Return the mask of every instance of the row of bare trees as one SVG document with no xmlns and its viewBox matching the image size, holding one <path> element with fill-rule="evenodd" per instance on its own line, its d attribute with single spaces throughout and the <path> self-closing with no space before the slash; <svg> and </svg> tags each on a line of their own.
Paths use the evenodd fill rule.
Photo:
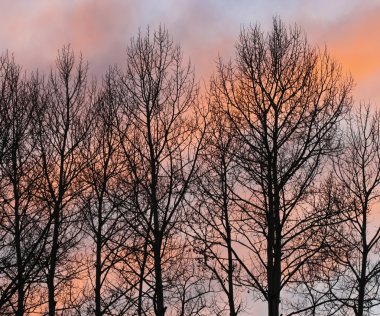
<svg viewBox="0 0 380 316">
<path fill-rule="evenodd" d="M 47 75 L 25 73 L 9 54 L 1 55 L 0 63 L 0 315 L 231 315 L 258 314 L 256 301 L 266 302 L 269 316 L 292 315 L 370 315 L 379 303 L 380 269 L 379 247 L 380 231 L 375 212 L 380 184 L 380 114 L 369 106 L 352 106 L 352 80 L 325 51 L 310 45 L 299 27 L 288 27 L 277 17 L 270 32 L 264 33 L 258 25 L 243 29 L 237 42 L 235 58 L 228 62 L 220 61 L 204 95 L 200 97 L 192 66 L 184 60 L 180 47 L 175 45 L 165 29 L 140 34 L 131 41 L 126 53 L 126 67 L 111 67 L 100 83 L 89 80 L 87 63 L 68 46 L 59 51 L 55 68 Z"/>
</svg>

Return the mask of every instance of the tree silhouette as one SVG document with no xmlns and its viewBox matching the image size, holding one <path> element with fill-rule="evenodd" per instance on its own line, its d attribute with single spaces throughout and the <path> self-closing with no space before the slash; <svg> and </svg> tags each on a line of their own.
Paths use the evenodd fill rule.
<svg viewBox="0 0 380 316">
<path fill-rule="evenodd" d="M 35 148 L 36 144 L 33 135 L 33 117 L 38 114 L 38 109 L 33 105 L 32 98 L 35 82 L 23 76 L 21 67 L 16 64 L 10 55 L 6 54 L 0 58 L 1 94 L 0 102 L 1 112 L 2 141 L 0 165 L 1 183 L 0 197 L 1 201 L 0 240 L 1 245 L 0 274 L 1 285 L 0 298 L 0 308 L 10 315 L 22 315 L 32 311 L 37 302 L 31 302 L 36 284 L 41 276 L 41 268 L 40 261 L 43 255 L 49 220 L 44 214 L 35 197 L 35 193 L 39 189 L 39 179 L 41 175 L 41 170 L 36 165 Z M 17 299 L 14 298 L 13 294 L 17 294 Z"/>
<path fill-rule="evenodd" d="M 352 313 L 357 316 L 369 314 L 374 306 L 379 305 L 379 283 L 380 263 L 375 253 L 378 253 L 380 234 L 380 228 L 371 227 L 373 208 L 379 197 L 378 190 L 380 182 L 380 128 L 379 113 L 371 111 L 370 106 L 361 105 L 350 114 L 344 138 L 345 142 L 345 151 L 334 160 L 334 167 L 337 190 L 335 198 L 340 209 L 344 220 L 340 226 L 333 227 L 341 242 L 340 246 L 343 250 L 333 252 L 335 260 L 342 266 L 341 271 L 331 283 L 330 290 L 343 314 Z"/>
<path fill-rule="evenodd" d="M 252 312 L 258 299 L 266 303 L 269 316 L 290 315 L 364 315 L 373 313 L 379 304 L 379 227 L 374 219 L 380 180 L 380 115 L 369 106 L 351 107 L 352 80 L 325 50 L 309 44 L 304 33 L 296 26 L 287 26 L 278 18 L 274 18 L 271 31 L 263 32 L 258 24 L 243 28 L 236 44 L 236 55 L 229 63 L 218 58 L 216 70 L 202 96 L 191 65 L 163 27 L 138 33 L 128 44 L 125 67 L 113 66 L 99 82 L 88 83 L 88 68 L 81 55 L 76 57 L 69 45 L 59 50 L 55 66 L 48 75 L 25 72 L 7 53 L 0 56 L 0 315 L 136 315 L 140 316 L 241 315 Z"/>
<path fill-rule="evenodd" d="M 183 66 L 181 49 L 173 43 L 165 29 L 159 27 L 158 31 L 152 33 L 148 30 L 145 35 L 140 34 L 132 40 L 127 50 L 127 66 L 121 76 L 122 84 L 120 93 L 123 104 L 122 115 L 129 118 L 127 126 L 121 121 L 119 129 L 125 160 L 130 174 L 134 195 L 132 208 L 135 214 L 129 222 L 136 235 L 140 236 L 142 255 L 140 278 L 147 287 L 153 289 L 153 307 L 156 315 L 164 315 L 167 308 L 165 301 L 171 299 L 164 292 L 171 287 L 174 281 L 170 275 L 170 256 L 181 250 L 178 243 L 179 230 L 184 214 L 183 201 L 194 173 L 203 132 L 197 133 L 198 129 L 197 125 L 203 122 L 193 115 L 197 100 L 198 90 L 190 64 Z M 137 315 L 143 314 L 140 300 Z"/>
<path fill-rule="evenodd" d="M 86 79 L 87 67 L 80 56 L 79 63 L 76 63 L 74 54 L 70 47 L 66 46 L 59 52 L 56 64 L 57 70 L 51 73 L 44 92 L 47 96 L 38 119 L 37 130 L 37 151 L 40 158 L 38 162 L 43 174 L 43 186 L 38 193 L 41 202 L 46 206 L 51 217 L 51 226 L 48 243 L 48 259 L 46 263 L 46 279 L 48 294 L 48 310 L 49 316 L 55 315 L 57 306 L 56 290 L 57 282 L 62 287 L 59 292 L 61 296 L 60 302 L 64 305 L 58 308 L 65 308 L 65 283 L 71 282 L 73 277 L 78 271 L 78 263 L 70 256 L 70 252 L 76 245 L 80 236 L 80 227 L 75 224 L 79 210 L 77 204 L 80 193 L 84 189 L 78 180 L 87 163 L 80 158 L 90 125 L 89 104 L 92 98 L 86 85 Z M 73 297 L 68 288 L 68 300 Z"/>
<path fill-rule="evenodd" d="M 204 149 L 200 153 L 198 175 L 193 194 L 193 200 L 190 204 L 193 210 L 189 217 L 190 234 L 194 240 L 194 249 L 199 255 L 200 265 L 211 273 L 208 277 L 215 280 L 226 299 L 220 299 L 218 315 L 227 309 L 229 316 L 236 316 L 242 309 L 242 302 L 238 295 L 238 289 L 236 285 L 239 278 L 239 266 L 234 254 L 233 247 L 235 247 L 236 229 L 235 224 L 238 206 L 234 200 L 235 196 L 234 192 L 237 188 L 238 169 L 234 161 L 232 153 L 237 145 L 234 141 L 234 132 L 218 103 L 209 105 L 210 108 Z"/>
<path fill-rule="evenodd" d="M 351 79 L 344 78 L 338 65 L 330 59 L 327 53 L 310 47 L 302 33 L 297 27 L 286 27 L 279 18 L 274 18 L 272 30 L 266 35 L 256 25 L 242 31 L 237 46 L 235 62 L 226 64 L 219 62 L 217 75 L 212 82 L 211 92 L 215 101 L 223 108 L 234 129 L 239 146 L 234 158 L 245 173 L 239 178 L 243 189 L 240 194 L 241 214 L 239 243 L 245 250 L 235 255 L 246 275 L 246 281 L 261 293 L 261 297 L 268 302 L 268 315 L 280 315 L 281 292 L 289 283 L 295 280 L 298 272 L 305 263 L 320 251 L 322 244 L 315 241 L 312 237 L 326 214 L 315 213 L 307 207 L 307 200 L 313 194 L 313 186 L 327 156 L 339 147 L 335 137 L 339 122 L 350 104 Z"/>
</svg>

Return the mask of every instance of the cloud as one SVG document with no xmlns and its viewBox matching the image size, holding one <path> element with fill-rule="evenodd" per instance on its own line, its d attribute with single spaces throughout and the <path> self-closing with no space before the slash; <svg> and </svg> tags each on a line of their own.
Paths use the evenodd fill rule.
<svg viewBox="0 0 380 316">
<path fill-rule="evenodd" d="M 380 106 L 380 60 L 379 56 L 380 48 L 380 2 L 374 3 L 365 7 L 358 6 L 347 12 L 336 19 L 322 24 L 317 22 L 317 20 L 306 22 L 301 19 L 310 39 L 321 46 L 325 44 L 333 57 L 343 66 L 345 71 L 350 72 L 356 82 L 356 87 L 354 92 L 356 100 L 371 100 L 375 103 Z"/>
<path fill-rule="evenodd" d="M 58 50 L 65 44 L 70 43 L 76 52 L 81 51 L 90 64 L 90 71 L 97 73 L 103 73 L 111 63 L 123 64 L 125 48 L 140 26 L 143 30 L 149 25 L 154 29 L 160 24 L 165 25 L 176 42 L 181 44 L 186 58 L 190 56 L 199 78 L 206 80 L 215 67 L 215 60 L 219 54 L 226 59 L 234 55 L 234 46 L 241 27 L 250 23 L 260 23 L 264 29 L 269 29 L 273 15 L 280 15 L 285 22 L 297 23 L 305 29 L 311 42 L 321 45 L 327 44 L 328 49 L 345 68 L 351 71 L 357 82 L 357 98 L 375 99 L 380 105 L 380 93 L 376 83 L 380 72 L 380 60 L 378 56 L 380 44 L 380 3 L 376 0 L 361 1 L 353 0 L 329 0 L 313 1 L 291 0 L 287 1 L 277 0 L 242 0 L 238 2 L 229 0 L 164 0 L 160 1 L 146 0 L 41 0 L 35 1 L 21 0 L 17 1 L 3 0 L 0 15 L 0 51 L 8 50 L 15 53 L 16 60 L 28 69 L 38 67 L 46 70 L 53 64 Z"/>
<path fill-rule="evenodd" d="M 16 59 L 29 68 L 37 66 L 44 68 L 53 63 L 58 49 L 64 45 L 70 43 L 75 51 L 82 51 L 85 57 L 98 68 L 104 68 L 104 64 L 113 63 L 113 58 L 119 59 L 118 52 L 123 52 L 130 36 L 136 28 L 139 6 L 131 5 L 131 1 L 119 1 L 115 0 L 105 1 L 97 0 L 93 1 L 87 0 L 71 1 L 42 0 L 33 2 L 33 6 L 24 1 L 24 6 L 9 4 L 7 13 L 3 10 L 0 16 L 3 28 L 0 32 L 1 50 L 8 49 L 16 54 Z"/>
</svg>

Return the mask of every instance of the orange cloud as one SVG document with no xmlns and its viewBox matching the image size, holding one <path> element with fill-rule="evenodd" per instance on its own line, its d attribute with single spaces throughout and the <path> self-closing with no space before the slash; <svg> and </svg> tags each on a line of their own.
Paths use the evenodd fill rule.
<svg viewBox="0 0 380 316">
<path fill-rule="evenodd" d="M 304 21 L 305 27 L 310 39 L 320 45 L 327 45 L 328 50 L 335 59 L 343 66 L 345 71 L 350 71 L 356 83 L 354 94 L 356 100 L 372 101 L 380 107 L 380 6 L 373 6 L 364 8 L 359 7 L 337 20 L 322 24 L 315 21 Z"/>
<path fill-rule="evenodd" d="M 330 43 L 329 48 L 343 64 L 347 65 L 352 72 L 359 80 L 375 72 L 380 70 L 380 10 L 377 10 L 370 13 L 349 20 L 345 23 L 338 26 L 337 30 L 334 30 L 333 36 L 329 40 Z"/>
</svg>

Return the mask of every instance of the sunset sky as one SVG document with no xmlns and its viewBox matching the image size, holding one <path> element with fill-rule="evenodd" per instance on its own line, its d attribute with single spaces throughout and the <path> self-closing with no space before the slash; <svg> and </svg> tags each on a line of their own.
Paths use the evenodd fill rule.
<svg viewBox="0 0 380 316">
<path fill-rule="evenodd" d="M 137 34 L 140 28 L 143 33 L 149 26 L 151 29 L 157 29 L 159 25 L 165 26 L 176 43 L 180 44 L 186 60 L 189 58 L 194 67 L 197 79 L 202 85 L 208 81 L 215 69 L 216 59 L 220 56 L 227 61 L 229 58 L 233 58 L 236 43 L 240 31 L 245 26 L 257 23 L 261 25 L 263 30 L 270 30 L 274 17 L 280 17 L 288 25 L 293 25 L 296 24 L 304 30 L 310 43 L 313 46 L 318 46 L 324 48 L 326 46 L 332 57 L 341 64 L 345 73 L 351 73 L 356 85 L 355 85 L 353 90 L 354 103 L 356 105 L 360 103 L 372 103 L 380 112 L 380 0 L 0 0 L 0 55 L 8 51 L 14 54 L 16 63 L 21 64 L 27 73 L 38 68 L 41 71 L 46 73 L 54 64 L 58 50 L 69 43 L 77 54 L 81 52 L 85 60 L 89 62 L 90 74 L 99 77 L 107 71 L 108 67 L 117 64 L 123 68 L 125 62 L 125 51 L 127 46 L 129 45 L 130 39 Z M 300 135 L 299 130 L 299 126 L 302 126 L 302 128 L 308 129 L 310 124 L 314 124 L 316 120 L 318 124 L 319 116 L 320 114 L 315 115 L 306 115 L 309 120 L 309 117 L 312 117 L 312 120 L 308 121 L 303 121 L 304 113 L 309 113 L 304 111 L 298 111 L 297 105 L 290 111 L 293 114 L 285 116 L 287 117 L 286 119 L 291 123 L 286 122 L 278 129 L 277 126 L 271 130 L 273 134 L 267 137 L 267 130 L 270 130 L 271 126 L 278 123 L 278 114 L 275 119 L 269 122 L 269 125 L 263 125 L 263 132 L 259 136 L 265 135 L 266 146 L 267 150 L 264 153 L 271 152 L 265 157 L 273 157 L 269 158 L 269 164 L 260 163 L 260 170 L 266 171 L 265 185 L 262 185 L 263 195 L 269 194 L 269 196 L 280 196 L 275 194 L 280 194 L 279 187 L 285 192 L 287 189 L 287 180 L 289 183 L 296 183 L 295 181 L 291 180 L 298 174 L 297 172 L 303 172 L 309 167 L 309 160 L 313 162 L 310 164 L 314 166 L 314 161 L 312 159 L 319 162 L 322 151 L 324 154 L 330 144 L 335 144 L 335 140 L 333 141 L 330 140 L 333 138 L 324 139 L 322 134 L 330 136 L 330 130 L 325 132 L 324 129 L 330 128 L 331 130 L 336 125 L 324 123 L 325 118 L 324 117 L 321 120 L 322 124 L 324 127 L 321 133 L 317 127 L 318 133 L 316 133 L 317 136 L 311 134 L 315 131 L 311 128 L 306 138 L 310 147 L 316 148 L 314 151 L 310 150 L 311 154 L 309 154 L 309 147 L 302 151 L 297 147 L 303 138 Z M 292 261 L 298 252 L 291 252 L 291 255 L 288 256 L 279 251 L 285 249 L 287 251 L 291 250 L 285 249 L 287 247 L 293 251 L 291 247 L 297 243 L 299 238 L 303 236 L 304 225 L 309 228 L 305 229 L 308 234 L 308 230 L 312 226 L 306 221 L 300 224 L 294 225 L 303 232 L 295 234 L 296 238 L 292 236 L 293 232 L 286 234 L 291 237 L 284 237 L 278 233 L 278 227 L 280 227 L 280 230 L 286 228 L 287 223 L 293 220 L 292 216 L 286 217 L 285 215 L 274 216 L 272 219 L 269 215 L 266 220 L 267 222 L 264 224 L 259 223 L 262 234 L 270 235 L 270 226 L 276 237 L 270 237 L 273 238 L 273 248 L 269 248 L 271 244 L 268 242 L 268 245 L 264 243 L 258 247 L 260 252 L 268 249 L 267 256 L 271 257 L 272 249 L 275 262 L 278 262 L 280 257 L 283 260 L 282 256 L 287 258 L 285 260 Z M 147 251 L 149 251 L 148 245 L 153 244 L 155 248 L 154 256 L 157 258 L 157 254 L 160 254 L 161 249 L 156 247 L 163 240 L 164 232 L 159 240 L 157 237 L 157 230 L 156 226 L 171 227 L 171 217 L 169 216 L 169 225 L 166 224 L 157 224 L 156 218 L 164 217 L 163 215 L 161 217 L 156 196 L 151 193 L 148 197 L 147 211 L 150 206 L 150 214 L 153 214 L 155 212 L 155 222 L 154 225 L 146 220 L 146 227 L 141 230 L 145 233 L 148 234 L 146 238 L 141 237 L 141 240 L 144 240 L 144 258 L 143 262 L 147 262 L 146 265 L 144 264 L 142 269 L 145 269 L 146 272 L 143 270 L 140 278 L 142 280 L 141 285 L 144 282 L 148 284 L 149 281 L 151 270 L 149 270 L 150 254 Z M 166 132 L 172 128 L 172 126 L 177 126 L 175 122 L 165 123 L 164 120 L 163 121 L 158 120 L 161 119 L 161 116 L 156 114 L 156 108 L 158 108 L 157 112 L 161 111 L 161 108 L 154 103 L 155 107 L 152 106 L 150 109 L 148 102 L 146 108 L 145 119 L 145 126 L 148 126 L 146 129 L 151 134 L 151 129 L 150 126 L 153 126 L 150 117 L 153 117 L 155 115 L 160 118 L 155 120 L 161 124 L 162 121 L 163 130 L 165 131 L 165 137 L 158 138 L 157 143 L 160 145 L 161 139 L 164 138 L 166 142 L 173 144 L 182 151 L 182 138 L 192 140 L 197 138 L 198 134 L 195 134 L 197 131 L 190 134 L 191 128 L 186 128 L 184 134 L 178 133 L 180 141 L 172 140 L 177 134 L 177 132 Z M 33 160 L 35 147 L 43 147 L 44 150 L 37 153 L 42 157 L 47 159 L 45 154 L 45 146 L 50 146 L 48 145 L 42 145 L 45 140 L 45 120 L 42 119 L 39 127 L 38 137 L 30 136 L 30 139 L 33 139 L 33 144 L 30 140 L 31 154 L 29 156 L 33 157 Z M 55 104 L 46 103 L 50 105 L 50 108 L 47 107 L 46 114 L 45 116 L 49 118 L 53 117 L 65 117 L 62 113 L 67 113 L 67 124 L 64 125 L 65 128 L 65 133 L 70 130 L 65 127 L 74 122 L 73 124 L 80 122 L 79 119 L 82 120 L 82 116 L 75 117 L 75 119 L 71 119 L 72 114 L 69 109 L 70 104 L 75 102 L 67 102 L 67 109 L 63 110 L 59 114 L 53 116 L 55 107 Z M 158 166 L 157 168 L 154 167 L 159 164 L 157 161 L 160 161 L 164 149 L 166 150 L 166 147 L 162 146 L 163 149 L 160 152 L 161 157 L 154 152 L 155 160 L 146 166 L 153 166 L 154 168 L 150 170 L 147 179 L 153 183 L 152 186 L 149 181 L 149 190 L 159 191 L 155 186 L 157 186 L 157 181 L 153 181 L 162 176 L 156 169 L 159 170 Z M 288 148 L 288 142 L 293 146 L 296 146 L 294 150 L 292 147 L 290 150 L 292 152 L 289 156 L 290 158 L 288 159 L 288 152 L 286 154 L 283 154 L 284 160 L 291 166 L 290 171 L 286 171 L 286 175 L 281 178 L 272 177 L 272 170 L 274 175 L 277 169 L 283 163 L 275 157 L 281 157 L 282 153 L 280 150 L 284 150 L 280 148 Z M 125 149 L 124 139 L 129 139 L 129 129 L 126 129 L 126 132 L 120 130 L 120 125 L 117 126 L 119 128 L 116 131 L 121 134 L 113 134 L 112 135 L 122 135 L 122 136 L 111 136 L 117 139 L 117 144 L 114 148 L 110 149 L 107 152 L 115 152 L 116 154 L 115 158 L 119 162 L 119 148 Z M 245 178 L 242 182 L 237 182 L 238 184 L 236 189 L 238 193 L 236 196 L 233 190 L 230 191 L 230 187 L 227 180 L 227 193 L 233 197 L 232 201 L 235 203 L 236 198 L 235 197 L 240 195 L 239 190 L 245 194 L 245 191 L 249 186 L 243 187 L 240 183 L 251 181 Z M 184 172 L 185 174 L 190 167 L 187 166 L 191 165 L 191 175 L 198 167 L 196 158 L 188 164 L 187 160 L 179 160 L 179 164 L 186 166 L 184 169 L 179 169 L 179 172 Z M 247 305 L 249 310 L 254 305 L 254 308 L 256 309 L 256 315 L 263 315 L 266 312 L 266 306 L 265 303 L 250 303 L 249 300 Z M 377 211 L 375 220 L 369 226 L 374 232 L 380 224 L 380 216 L 379 215 L 380 203 L 376 205 Z M 277 213 L 280 209 L 280 202 L 275 197 L 270 205 L 270 212 L 273 212 L 274 215 L 276 210 Z M 312 250 L 319 255 L 319 253 L 325 253 L 325 249 L 331 249 L 324 246 L 331 239 L 323 238 L 318 238 L 319 240 L 323 240 L 323 243 L 316 251 Z M 286 140 L 281 145 L 276 145 L 281 141 L 278 130 L 291 130 L 290 136 L 284 137 Z M 168 165 L 174 161 L 174 165 L 176 166 L 177 158 L 172 161 L 172 150 L 168 144 L 168 151 L 170 153 L 163 160 Z M 169 182 L 172 183 L 174 181 L 176 183 L 176 174 L 178 173 L 178 170 L 170 164 L 171 170 L 173 172 Z M 57 135 L 61 134 L 61 129 L 57 123 L 55 126 L 55 121 L 46 125 L 55 127 L 51 129 L 58 132 L 55 132 Z M 295 159 L 296 163 L 293 163 L 292 155 L 298 155 L 298 152 L 307 153 L 307 158 L 304 159 L 303 157 Z M 246 156 L 246 159 L 236 163 L 240 171 L 241 166 L 250 162 L 251 156 Z M 297 216 L 301 217 L 298 205 L 301 205 L 301 202 L 299 204 L 291 204 L 293 206 L 290 208 L 292 212 L 296 212 Z M 244 203 L 240 200 L 236 204 L 239 208 L 241 205 L 250 205 L 252 208 L 255 206 L 256 200 L 252 203 L 250 201 Z M 45 182 L 49 179 L 48 171 L 46 171 L 51 166 L 44 161 L 43 168 L 47 168 L 42 175 L 46 176 Z M 64 222 L 63 220 L 54 219 L 54 236 L 57 236 L 55 232 L 61 231 L 55 228 L 58 227 L 60 222 Z M 233 126 L 235 128 L 237 126 L 250 126 L 245 124 L 245 122 L 241 123 L 237 120 L 238 123 L 234 122 L 234 125 L 228 121 L 228 127 Z M 295 123 L 296 128 L 293 129 L 293 116 L 297 118 L 298 112 L 302 112 L 299 114 L 302 119 Z M 193 151 L 195 152 L 194 157 L 197 157 L 199 147 L 191 147 L 191 148 L 196 148 L 196 150 L 186 148 L 187 152 L 193 154 Z M 228 112 L 229 116 L 227 117 L 232 120 L 243 117 L 243 114 L 238 113 L 240 115 L 232 115 Z M 245 230 L 245 224 L 240 224 L 244 219 L 242 220 L 239 218 L 238 224 L 239 230 Z M 125 227 L 132 227 L 134 232 L 141 229 L 135 223 Z M 302 185 L 300 191 L 300 195 L 296 197 L 303 197 L 306 193 L 304 193 L 306 186 Z M 279 218 L 282 216 L 286 219 L 280 225 L 273 218 Z M 310 179 L 314 179 L 306 173 L 305 177 L 309 181 L 304 183 L 308 185 L 311 183 L 313 184 Z M 252 196 L 255 197 L 255 186 L 257 184 L 252 180 Z M 74 132 L 68 132 L 76 136 L 77 127 L 74 126 L 82 126 L 82 125 L 73 125 L 74 127 L 69 127 L 74 130 Z M 63 206 L 58 211 L 54 208 L 54 213 L 51 213 L 59 216 L 63 210 Z M 93 129 L 87 128 L 88 123 L 82 123 L 86 128 L 83 127 L 87 134 Z M 92 160 L 88 163 L 91 166 L 94 165 L 94 169 L 97 168 L 98 159 L 93 163 Z M 138 131 L 136 139 L 140 140 L 139 127 L 136 127 L 133 125 L 133 129 Z M 266 112 L 263 121 L 266 122 L 272 118 Z M 133 108 L 135 117 L 137 117 L 136 122 L 140 117 L 139 112 Z M 81 141 L 76 144 L 82 143 L 86 144 L 85 142 L 87 139 L 81 134 Z M 145 139 L 149 139 L 149 146 L 148 149 L 152 149 L 151 139 L 150 134 Z M 269 185 L 272 185 L 277 191 L 271 191 L 268 193 L 267 188 L 270 188 Z M 109 204 L 112 211 L 114 206 L 113 204 L 113 197 L 111 197 Z M 19 288 L 21 283 L 19 282 L 20 274 L 17 273 L 17 281 L 16 283 Z M 86 196 L 87 188 L 80 191 L 81 195 Z M 161 263 L 159 266 L 155 260 L 156 268 L 154 271 L 158 273 Z M 140 143 L 130 145 L 127 143 L 131 148 L 137 148 Z M 182 187 L 179 194 L 183 198 L 185 191 Z M 161 136 L 160 131 L 161 125 L 153 130 L 158 130 L 157 135 Z M 64 153 L 64 156 L 66 155 L 66 148 L 60 149 L 59 153 Z M 380 313 L 380 307 L 377 307 L 371 311 Z M 256 233 L 255 227 L 247 225 L 254 233 Z M 50 258 L 55 258 L 53 256 L 49 257 L 49 264 L 56 261 Z M 9 150 L 9 152 L 17 152 L 12 142 L 12 151 Z M 240 240 L 237 241 L 232 241 L 232 244 L 240 245 Z M 243 143 L 243 151 L 247 148 L 252 148 Z M 200 206 L 197 212 L 203 212 L 203 205 Z M 137 214 L 132 216 L 140 216 L 139 213 L 135 210 L 131 214 Z M 34 187 L 38 188 L 36 190 L 40 188 L 40 185 L 33 184 L 33 190 L 35 190 Z M 241 139 L 246 138 L 244 133 L 239 134 L 236 132 L 236 134 L 242 136 Z M 141 179 L 133 180 L 140 186 Z M 206 251 L 204 257 L 206 262 L 209 259 Z M 281 244 L 287 238 L 292 241 L 290 242 Z M 229 227 L 226 227 L 226 231 L 233 235 Z M 87 161 L 85 165 L 81 158 L 80 165 L 87 166 Z M 139 170 L 134 173 L 140 173 L 139 169 L 133 165 L 134 170 Z M 251 119 L 251 113 L 248 108 L 248 118 Z M 62 158 L 61 163 L 64 166 L 67 163 Z M 49 225 L 53 225 L 53 220 L 49 218 Z M 149 236 L 149 234 L 154 234 L 153 242 Z M 137 253 L 136 258 L 139 256 L 138 248 L 137 251 L 133 251 L 133 254 Z M 233 168 L 233 177 L 240 174 L 235 172 Z M 32 130 L 33 133 L 35 133 L 32 127 L 28 127 L 27 131 Z M 49 270 L 54 272 L 54 267 L 49 266 Z M 99 107 L 96 114 L 103 112 Z M 125 161 L 131 160 L 132 158 L 126 156 Z M 59 169 L 53 166 L 52 169 L 54 172 Z M 197 173 L 196 176 L 197 181 L 201 178 Z M 170 199 L 167 205 L 171 207 L 172 205 Z M 66 145 L 66 133 L 63 144 Z M 126 170 L 132 170 L 128 164 Z M 98 201 L 102 210 L 102 201 Z M 54 275 L 48 279 L 54 281 Z M 54 306 L 54 300 L 51 300 L 51 306 Z M 155 293 L 154 299 L 160 296 L 156 295 L 158 290 Z M 241 155 L 233 154 L 231 157 L 240 156 Z M 189 182 L 184 185 L 184 188 L 188 187 Z M 116 223 L 114 227 L 119 227 L 121 225 Z M 113 218 L 114 215 L 107 215 L 109 218 Z M 289 278 L 291 281 L 294 276 L 292 274 Z M 145 135 L 141 134 L 141 139 L 144 139 Z M 172 117 L 177 118 L 177 115 L 174 115 L 174 110 Z M 51 148 L 55 146 L 55 143 L 52 142 Z M 77 156 L 73 156 L 74 158 L 71 158 L 73 162 Z M 144 167 L 145 162 L 144 161 L 140 163 Z M 299 165 L 299 171 L 294 166 Z M 136 201 L 139 201 L 139 196 L 136 196 Z M 327 117 L 325 114 L 324 110 L 320 112 Z M 277 185 L 281 180 L 282 186 Z M 287 198 L 288 193 L 284 193 L 284 196 Z M 39 139 L 38 146 L 35 139 Z M 92 149 L 92 142 L 88 148 Z M 266 296 L 272 298 L 271 293 Z M 317 174 L 315 170 L 319 169 L 310 169 Z M 15 212 L 19 209 L 14 206 Z M 276 274 L 279 271 L 273 268 Z M 119 228 L 115 229 L 119 233 L 120 230 Z M 247 294 L 247 297 L 253 297 L 251 293 L 250 296 Z M 38 109 L 46 109 L 39 106 Z M 273 136 L 268 142 L 268 139 L 270 136 Z M 182 159 L 182 153 L 178 157 Z M 260 157 L 264 157 L 264 154 L 260 154 Z M 226 186 L 223 181 L 223 189 Z M 119 214 L 114 218 L 120 218 Z M 231 223 L 234 217 L 237 217 L 235 214 L 232 218 Z M 60 95 L 56 93 L 57 99 Z M 80 172 L 87 169 L 82 168 Z M 82 210 L 81 206 L 76 208 Z M 227 218 L 222 220 L 228 222 Z M 67 152 L 74 152 L 74 149 Z M 321 227 L 322 224 L 318 224 L 318 227 Z M 176 250 L 172 250 L 172 253 L 175 253 Z M 17 260 L 20 254 L 17 253 Z M 134 290 L 135 286 L 133 284 L 132 289 Z M 142 288 L 145 292 L 145 285 Z M 129 128 L 129 123 L 125 125 Z M 230 160 L 235 164 L 235 160 Z M 166 172 L 166 167 L 162 168 Z M 110 181 L 114 181 L 110 176 Z M 59 188 L 61 188 L 61 183 L 59 183 Z M 172 188 L 168 192 L 172 193 Z M 88 205 L 93 205 L 89 201 Z M 49 230 L 52 226 L 47 226 Z M 51 238 L 46 234 L 46 238 Z M 331 264 L 329 260 L 327 266 Z M 146 287 L 150 290 L 150 285 Z M 97 125 L 102 126 L 106 123 Z M 53 192 L 53 190 L 49 187 L 50 191 Z M 222 250 L 221 253 L 223 255 L 225 254 Z M 308 260 L 315 258 L 309 257 Z M 95 119 L 93 119 L 91 122 L 95 122 Z M 203 165 L 202 168 L 198 168 L 203 171 Z M 116 172 L 118 177 L 119 177 L 118 171 Z M 116 252 L 111 255 L 115 255 L 116 258 Z M 51 253 L 55 254 L 52 249 Z M 99 100 L 103 100 L 103 98 L 99 98 Z M 91 118 L 95 118 L 95 116 L 91 116 Z M 114 129 L 110 129 L 113 133 Z M 205 131 L 204 135 L 208 135 Z M 143 153 L 145 149 L 140 151 Z M 141 153 L 137 149 L 136 152 Z M 314 155 L 314 151 L 318 153 Z M 124 170 L 124 166 L 120 170 Z M 145 172 L 143 168 L 141 172 Z M 301 200 L 303 204 L 305 200 Z M 249 214 L 249 210 L 245 214 Z M 251 230 L 247 230 L 249 234 Z M 325 257 L 317 257 L 320 259 Z M 298 97 L 298 92 L 295 95 Z M 176 100 L 181 100 L 181 97 Z M 318 112 L 315 107 L 315 112 Z M 235 145 L 232 148 L 238 147 Z M 309 173 L 314 176 L 314 173 Z M 39 179 L 39 176 L 34 178 Z M 276 179 L 270 182 L 269 180 Z M 213 216 L 213 213 L 208 216 Z M 16 227 L 16 232 L 19 231 Z M 234 251 L 234 256 L 237 256 Z M 122 257 L 117 255 L 117 258 Z M 227 262 L 232 262 L 232 259 Z M 24 276 L 24 271 L 21 276 Z M 147 273 L 147 278 L 144 273 Z M 157 285 L 157 290 L 160 287 Z M 255 118 L 260 116 L 253 116 Z M 33 122 L 38 120 L 31 120 Z M 120 168 L 118 166 L 115 170 Z M 65 178 L 61 176 L 60 179 Z M 50 202 L 47 200 L 43 202 Z M 287 206 L 282 207 L 286 209 Z M 167 215 L 165 212 L 165 219 Z M 253 131 L 256 127 L 252 128 Z M 119 122 L 119 119 L 115 122 Z M 107 123 L 107 126 L 111 125 Z M 135 138 L 133 133 L 133 139 Z M 241 143 L 237 143 L 239 146 Z M 314 144 L 318 143 L 318 146 Z M 78 147 L 80 151 L 81 147 Z M 321 152 L 317 152 L 319 149 Z M 252 155 L 252 158 L 256 153 Z M 39 168 L 39 164 L 36 170 Z M 264 179 L 261 182 L 264 183 Z M 298 194 L 298 191 L 294 191 Z M 179 202 L 176 205 L 180 205 Z M 128 218 L 129 215 L 124 218 Z M 130 230 L 127 233 L 130 234 Z M 172 236 L 168 233 L 168 236 Z M 27 256 L 35 258 L 29 255 Z M 374 258 L 378 258 L 374 255 Z M 281 268 L 281 264 L 278 267 Z M 303 266 L 300 264 L 299 267 Z M 46 135 L 51 135 L 48 133 Z M 294 137 L 292 135 L 297 135 Z M 250 178 L 255 179 L 255 177 Z M 202 183 L 202 188 L 203 188 L 203 183 Z M 191 192 L 189 194 L 194 194 Z M 310 218 L 315 218 L 312 216 Z M 131 185 L 134 185 L 134 182 Z M 47 244 L 50 247 L 50 244 Z M 228 246 L 231 246 L 231 243 Z M 276 287 L 273 287 L 276 290 Z M 302 177 L 304 177 L 302 173 Z M 103 245 L 103 241 L 101 243 Z M 285 203 L 285 202 L 281 202 Z"/>
<path fill-rule="evenodd" d="M 345 70 L 351 72 L 356 82 L 354 96 L 356 101 L 370 101 L 380 107 L 380 0 L 374 0 L 278 0 L 274 1 L 260 0 L 114 0 L 1 0 L 2 7 L 0 11 L 0 50 L 13 52 L 17 61 L 29 71 L 37 67 L 47 70 L 53 63 L 57 51 L 62 45 L 70 43 L 76 52 L 81 51 L 90 64 L 91 71 L 95 73 L 103 73 L 110 64 L 123 64 L 124 53 L 130 39 L 140 28 L 144 29 L 149 25 L 154 28 L 161 24 L 165 25 L 176 42 L 182 45 L 185 56 L 190 57 L 199 79 L 207 81 L 214 68 L 215 60 L 219 54 L 226 59 L 232 56 L 235 41 L 242 26 L 252 23 L 260 23 L 265 30 L 269 27 L 273 16 L 278 15 L 287 23 L 296 23 L 305 30 L 311 43 L 322 46 L 326 45 L 331 54 L 342 64 Z"/>
</svg>

